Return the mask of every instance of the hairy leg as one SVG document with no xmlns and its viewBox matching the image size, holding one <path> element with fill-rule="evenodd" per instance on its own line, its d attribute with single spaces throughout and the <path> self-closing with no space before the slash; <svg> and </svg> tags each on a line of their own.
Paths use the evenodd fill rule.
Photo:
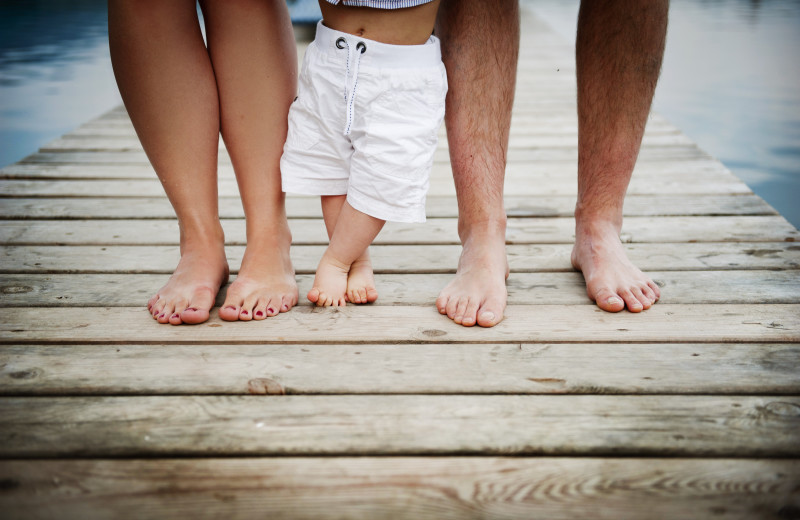
<svg viewBox="0 0 800 520">
<path fill-rule="evenodd" d="M 576 222 L 576 240 L 572 255 L 573 267 L 582 271 L 586 281 L 588 295 L 604 310 L 614 312 L 627 308 L 634 313 L 650 307 L 660 296 L 659 287 L 628 260 L 619 238 L 622 222 L 623 200 L 634 168 L 661 65 L 666 35 L 668 12 L 668 0 L 641 2 L 634 0 L 586 0 L 581 3 L 576 46 L 579 130 L 578 197 L 575 214 Z"/>
<path fill-rule="evenodd" d="M 347 279 L 346 297 L 347 301 L 356 304 L 371 303 L 377 300 L 378 293 L 375 287 L 374 276 L 368 246 L 362 255 L 355 260 L 350 266 Z M 329 240 L 332 238 L 339 216 L 346 199 L 346 195 L 339 196 L 322 196 L 321 199 L 323 215 Z"/>
<path fill-rule="evenodd" d="M 247 229 L 247 246 L 237 278 L 228 288 L 225 301 L 220 309 L 220 318 L 227 320 L 259 320 L 288 310 L 297 303 L 298 295 L 294 272 L 289 255 L 291 236 L 286 218 L 279 163 L 287 131 L 287 117 L 289 106 L 296 94 L 297 68 L 296 47 L 286 2 L 202 0 L 208 46 L 219 92 L 221 131 L 235 171 L 245 212 Z"/>
<path fill-rule="evenodd" d="M 441 40 L 443 57 L 447 70 L 449 87 L 445 119 L 459 211 L 459 235 L 463 247 L 456 276 L 441 292 L 436 303 L 439 312 L 466 326 L 493 326 L 502 320 L 507 298 L 505 282 L 508 275 L 508 265 L 505 250 L 506 217 L 503 200 L 503 186 L 519 44 L 519 13 L 517 0 L 489 2 L 482 0 L 443 0 L 437 18 L 436 31 Z"/>
<path fill-rule="evenodd" d="M 335 220 L 335 226 L 332 233 L 329 246 L 325 252 L 317 269 L 313 286 L 308 295 L 309 300 L 319 306 L 344 306 L 348 298 L 353 302 L 354 296 L 348 295 L 348 275 L 353 264 L 364 255 L 369 245 L 379 233 L 386 221 L 372 217 L 354 209 L 346 201 L 342 200 L 341 210 Z M 331 206 L 335 205 L 339 202 L 335 199 L 328 202 Z M 330 218 L 326 217 L 326 226 Z"/>
<path fill-rule="evenodd" d="M 148 303 L 148 309 L 160 323 L 199 323 L 207 320 L 219 289 L 228 279 L 228 267 L 224 250 L 224 235 L 218 219 L 216 167 L 219 132 L 218 96 L 212 66 L 200 33 L 194 0 L 128 2 L 120 0 L 110 0 L 109 5 L 109 40 L 113 67 L 123 100 L 144 149 L 159 178 L 176 213 L 180 229 L 181 259 L 172 277 Z"/>
</svg>

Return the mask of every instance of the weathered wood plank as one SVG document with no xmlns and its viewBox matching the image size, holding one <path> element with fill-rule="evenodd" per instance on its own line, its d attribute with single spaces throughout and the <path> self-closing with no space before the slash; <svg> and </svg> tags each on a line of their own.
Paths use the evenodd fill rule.
<svg viewBox="0 0 800 520">
<path fill-rule="evenodd" d="M 0 273 L 136 273 L 171 274 L 179 260 L 179 248 L 172 246 L 0 246 Z M 682 243 L 678 252 L 675 244 L 624 244 L 626 252 L 634 264 L 647 271 L 775 269 L 800 269 L 800 244 L 783 242 L 761 243 L 732 243 Z M 376 273 L 454 273 L 462 247 L 455 245 L 439 245 L 435 247 L 411 245 L 374 245 L 369 248 Z M 563 271 L 573 272 L 570 260 L 571 244 L 542 244 L 538 245 L 510 245 L 506 247 L 511 272 Z M 312 246 L 294 245 L 292 249 L 292 261 L 297 272 L 301 274 L 314 273 L 326 246 Z M 226 250 L 233 273 L 237 272 L 245 250 L 244 246 L 228 246 Z"/>
<path fill-rule="evenodd" d="M 329 455 L 499 454 L 673 456 L 800 456 L 800 397 L 704 396 L 669 396 L 503 395 L 347 396 L 180 396 L 0 398 L 0 457 L 116 456 Z"/>
<path fill-rule="evenodd" d="M 107 395 L 300 394 L 616 394 L 800 395 L 800 346 L 792 344 L 467 344 L 345 345 L 0 345 L 0 395 Z"/>
<path fill-rule="evenodd" d="M 256 322 L 223 322 L 213 314 L 209 321 L 201 325 L 177 327 L 157 324 L 144 307 L 79 308 L 0 308 L 0 342 L 144 343 L 451 343 L 580 342 L 589 339 L 594 342 L 800 342 L 800 304 L 684 305 L 657 304 L 643 314 L 607 313 L 591 305 L 514 305 L 506 309 L 504 321 L 490 329 L 455 325 L 432 306 L 352 306 L 322 309 L 303 304 L 276 317 Z"/>
<path fill-rule="evenodd" d="M 110 151 L 77 151 L 37 152 L 26 157 L 19 162 L 28 163 L 74 164 L 80 163 L 125 164 L 149 164 L 147 157 L 141 149 L 133 149 L 129 151 L 114 152 Z M 707 153 L 701 150 L 695 144 L 689 145 L 661 146 L 643 146 L 637 160 L 642 162 L 655 161 L 674 161 L 704 159 L 712 159 Z M 537 149 L 510 149 L 508 155 L 508 162 L 558 161 L 574 163 L 577 159 L 577 146 L 573 147 L 549 147 Z M 449 161 L 449 152 L 445 149 L 437 149 L 434 155 L 434 160 L 441 163 Z M 230 159 L 226 153 L 220 152 L 219 159 L 222 163 L 230 164 Z"/>
<path fill-rule="evenodd" d="M 90 245 L 177 245 L 179 241 L 177 221 L 173 219 L 120 220 L 10 220 L 0 221 L 0 242 L 9 245 L 45 245 L 49 244 Z M 800 232 L 781 216 L 733 216 L 729 217 L 630 217 L 624 221 L 621 237 L 624 242 L 654 243 L 673 242 L 759 242 L 800 241 Z M 452 218 L 429 219 L 425 224 L 387 223 L 373 243 L 379 244 L 458 244 L 457 220 Z M 505 241 L 510 244 L 553 243 L 571 243 L 574 239 L 574 218 L 509 218 Z M 319 219 L 293 219 L 289 222 L 295 244 L 327 244 L 328 240 L 324 226 Z M 228 245 L 245 245 L 245 221 L 238 219 L 221 219 Z"/>
<path fill-rule="evenodd" d="M 174 218 L 174 211 L 165 197 L 130 197 L 121 202 L 118 198 L 5 198 L 0 204 L 0 219 L 137 219 Z M 624 211 L 626 216 L 712 216 L 775 215 L 779 214 L 762 199 L 754 194 L 738 195 L 631 195 L 626 198 Z M 563 196 L 505 196 L 506 213 L 512 217 L 570 217 L 574 212 L 576 197 Z M 286 198 L 286 208 L 289 218 L 321 218 L 320 201 L 315 197 L 293 197 Z M 428 218 L 457 217 L 457 200 L 451 196 L 428 196 L 426 211 Z M 219 201 L 219 211 L 222 218 L 245 218 L 239 197 L 221 197 Z"/>
<path fill-rule="evenodd" d="M 5 307 L 94 306 L 136 306 L 144 303 L 166 283 L 167 276 L 159 274 L 85 274 L 78 276 L 71 274 L 0 274 L 0 293 Z M 647 274 L 662 287 L 661 303 L 732 303 L 755 302 L 763 304 L 784 303 L 800 303 L 800 271 L 753 270 L 748 271 L 651 271 Z M 577 272 L 566 273 L 553 272 L 549 273 L 512 273 L 507 282 L 509 304 L 590 304 L 582 275 Z M 376 274 L 376 285 L 380 295 L 375 305 L 432 305 L 440 290 L 453 278 L 451 273 L 425 273 L 421 274 Z M 297 280 L 302 301 L 312 286 L 313 275 L 298 275 Z M 224 301 L 225 291 L 221 290 L 217 298 L 218 306 Z"/>
<path fill-rule="evenodd" d="M 83 136 L 75 137 L 66 135 L 55 139 L 44 145 L 39 149 L 39 153 L 129 152 L 133 151 L 138 152 L 143 150 L 140 141 L 135 135 L 107 137 L 103 135 L 88 137 Z M 574 133 L 564 134 L 532 134 L 525 135 L 517 132 L 511 133 L 508 146 L 509 152 L 513 150 L 529 150 L 563 148 L 577 148 L 577 129 Z M 678 147 L 683 148 L 696 145 L 686 136 L 679 133 L 669 133 L 667 134 L 645 134 L 642 140 L 642 147 Z M 440 139 L 438 146 L 439 151 L 449 149 L 447 139 Z M 219 145 L 220 152 L 225 151 L 224 143 L 220 140 Z"/>
<path fill-rule="evenodd" d="M 12 518 L 39 518 L 94 519 L 191 517 L 195 518 L 348 519 L 372 520 L 379 518 L 426 520 L 530 519 L 571 520 L 578 518 L 621 520 L 648 518 L 673 519 L 739 519 L 786 520 L 800 505 L 796 484 L 800 476 L 800 462 L 794 460 L 507 457 L 457 457 L 439 458 L 405 457 L 377 458 L 372 457 L 278 458 L 115 460 L 30 460 L 0 461 L 0 479 L 9 485 L 0 496 L 0 507 Z"/>
<path fill-rule="evenodd" d="M 0 169 L 0 179 L 143 179 L 152 180 L 156 178 L 154 170 L 149 164 L 101 164 L 87 163 L 65 164 L 33 163 L 16 163 Z M 645 177 L 650 178 L 654 181 L 666 174 L 680 176 L 690 174 L 694 175 L 696 181 L 703 179 L 738 180 L 718 161 L 703 159 L 692 161 L 681 161 L 657 163 L 642 163 L 636 165 L 634 179 Z M 575 177 L 578 165 L 555 162 L 537 162 L 528 164 L 508 164 L 506 170 L 507 182 L 524 184 L 527 180 L 536 181 L 544 177 L 554 179 L 566 176 Z M 430 176 L 435 179 L 452 177 L 450 165 L 445 163 L 434 163 Z M 217 167 L 219 178 L 233 179 L 234 172 L 231 165 L 221 164 Z"/>
<path fill-rule="evenodd" d="M 548 137 L 559 136 L 572 136 L 577 137 L 577 116 L 558 113 L 545 117 L 532 116 L 526 113 L 526 107 L 519 104 L 517 113 L 512 115 L 510 134 L 512 138 L 522 136 Z M 88 141 L 98 138 L 109 140 L 117 139 L 121 141 L 136 139 L 136 135 L 132 125 L 128 120 L 118 119 L 98 121 L 87 123 L 63 135 L 63 139 L 73 141 L 84 140 Z M 645 132 L 645 138 L 651 137 L 673 135 L 684 135 L 677 127 L 660 118 L 648 120 Z M 443 125 L 438 133 L 440 143 L 444 144 L 446 140 L 446 133 Z"/>
<path fill-rule="evenodd" d="M 61 180 L 39 179 L 14 179 L 0 181 L 0 193 L 6 197 L 120 197 L 164 197 L 163 188 L 153 174 L 141 178 L 127 179 L 76 179 Z M 721 195 L 743 195 L 753 193 L 745 184 L 727 172 L 722 171 L 707 175 L 688 170 L 674 175 L 655 177 L 634 177 L 630 186 L 630 194 L 635 195 L 681 194 L 686 195 L 716 194 Z M 522 173 L 518 182 L 511 174 L 506 185 L 506 192 L 512 195 L 540 196 L 545 195 L 575 196 L 577 192 L 576 174 L 567 172 L 561 174 L 547 172 L 539 174 Z M 455 196 L 451 174 L 447 173 L 431 178 L 429 194 L 433 196 L 442 195 Z M 224 197 L 238 196 L 238 187 L 230 174 L 221 178 L 219 184 L 219 194 Z"/>
</svg>

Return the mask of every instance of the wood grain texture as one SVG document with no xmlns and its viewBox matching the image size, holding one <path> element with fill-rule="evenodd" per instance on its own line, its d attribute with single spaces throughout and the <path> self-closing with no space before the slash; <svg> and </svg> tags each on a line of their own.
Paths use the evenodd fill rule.
<svg viewBox="0 0 800 520">
<path fill-rule="evenodd" d="M 140 178 L 80 179 L 13 178 L 0 181 L 0 195 L 7 197 L 108 197 L 117 198 L 138 197 L 164 197 L 163 189 L 152 171 Z M 690 171 L 655 177 L 633 177 L 628 192 L 633 195 L 656 195 L 660 194 L 685 195 L 741 195 L 752 194 L 751 189 L 728 173 L 702 174 Z M 507 178 L 505 192 L 510 195 L 543 196 L 575 196 L 577 192 L 577 180 L 571 164 L 570 169 L 560 174 L 551 171 L 538 175 L 531 175 L 530 170 L 526 170 L 523 178 L 517 183 L 510 172 Z M 432 196 L 455 196 L 454 184 L 449 174 L 431 178 L 428 193 Z M 224 197 L 238 197 L 238 187 L 231 177 L 221 177 L 219 183 L 219 194 Z"/>
<path fill-rule="evenodd" d="M 179 260 L 179 249 L 174 246 L 0 246 L 0 272 L 9 273 L 152 273 L 171 274 Z M 731 243 L 681 243 L 679 250 L 676 244 L 624 244 L 625 251 L 634 264 L 647 271 L 683 271 L 716 270 L 771 269 L 800 269 L 800 244 L 784 242 Z M 456 245 L 419 246 L 415 245 L 375 245 L 370 247 L 374 269 L 380 273 L 455 273 L 461 247 Z M 508 245 L 506 249 L 511 272 L 561 271 L 574 272 L 570 259 L 571 245 L 567 244 Z M 299 274 L 313 274 L 326 246 L 308 246 L 294 245 L 291 250 L 293 265 Z M 234 273 L 238 271 L 245 250 L 244 246 L 227 246 L 228 262 Z"/>
<path fill-rule="evenodd" d="M 121 518 L 194 518 L 355 519 L 372 520 L 376 518 L 423 520 L 531 519 L 570 520 L 577 518 L 620 520 L 648 518 L 671 519 L 738 519 L 787 520 L 800 506 L 796 484 L 800 476 L 800 463 L 796 460 L 685 459 L 514 457 L 373 457 L 279 458 L 113 460 L 0 461 L 0 480 L 8 485 L 0 497 L 0 507 L 12 518 L 116 519 Z"/>
<path fill-rule="evenodd" d="M 255 322 L 224 322 L 213 316 L 208 322 L 195 326 L 178 327 L 158 324 L 144 307 L 56 308 L 0 308 L 0 342 L 151 343 L 423 343 L 475 342 L 480 343 L 559 342 L 781 342 L 800 342 L 800 304 L 686 305 L 656 304 L 644 314 L 607 313 L 592 305 L 514 305 L 506 309 L 504 321 L 490 329 L 458 326 L 438 312 L 434 306 L 349 306 L 341 308 L 316 308 L 309 305 L 298 306 L 273 318 Z"/>
<path fill-rule="evenodd" d="M 285 396 L 176 396 L 0 398 L 0 457 L 91 457 L 291 455 L 445 455 L 474 454 L 492 455 L 675 456 L 800 457 L 800 397 L 707 396 L 475 395 L 399 395 Z"/>
<path fill-rule="evenodd" d="M 166 275 L 134 274 L 84 274 L 79 277 L 71 274 L 0 274 L 0 293 L 5 307 L 73 307 L 138 306 L 149 300 L 167 281 Z M 764 304 L 783 303 L 800 303 L 800 271 L 753 270 L 749 271 L 664 271 L 647 273 L 662 289 L 661 303 L 669 304 L 684 303 L 706 304 L 756 302 Z M 511 305 L 570 304 L 590 304 L 582 275 L 578 272 L 556 273 L 515 273 L 507 279 L 508 300 Z M 453 278 L 451 273 L 419 273 L 415 274 L 377 274 L 376 285 L 380 296 L 374 305 L 432 305 L 439 292 Z M 312 286 L 313 275 L 297 275 L 301 302 Z M 223 288 L 217 296 L 217 306 L 223 303 L 226 292 Z"/>
<path fill-rule="evenodd" d="M 611 394 L 800 395 L 800 347 L 796 344 L 546 344 L 432 344 L 394 345 L 303 344 L 213 345 L 0 345 L 0 395 L 151 395 L 254 394 Z"/>
<path fill-rule="evenodd" d="M 460 251 L 456 230 L 456 200 L 444 129 L 432 169 L 426 226 L 389 226 L 372 251 L 381 297 L 377 305 L 321 310 L 305 305 L 258 323 L 226 323 L 216 316 L 198 327 L 157 325 L 142 307 L 178 262 L 177 226 L 162 189 L 140 146 L 124 107 L 118 107 L 0 171 L 0 506 L 3 518 L 376 518 L 450 519 L 455 518 L 756 518 L 800 518 L 800 249 L 798 232 L 729 171 L 658 114 L 651 114 L 625 208 L 624 246 L 631 259 L 663 286 L 663 300 L 645 314 L 604 314 L 586 298 L 581 276 L 570 265 L 577 168 L 574 52 L 540 20 L 523 13 L 522 46 L 506 176 L 510 276 L 508 317 L 495 329 L 461 328 L 436 312 L 432 300 L 455 271 Z M 289 197 L 287 207 L 295 239 L 292 255 L 303 294 L 327 242 L 316 197 Z M 232 164 L 222 144 L 218 174 L 229 261 L 235 273 L 244 255 L 244 221 Z"/>
<path fill-rule="evenodd" d="M 279 458 L 112 460 L 28 460 L 0 461 L 0 479 L 5 485 L 0 504 L 8 518 L 118 519 L 191 517 L 195 518 L 352 519 L 466 520 L 491 519 L 572 520 L 576 518 L 619 520 L 649 518 L 670 519 L 738 519 L 787 520 L 800 508 L 797 483 L 800 478 L 800 464 L 797 460 L 685 459 L 638 458 L 476 457 L 423 458 L 417 457 Z"/>
<path fill-rule="evenodd" d="M 56 162 L 37 163 L 33 162 L 11 164 L 0 169 L 0 178 L 5 179 L 76 180 L 128 179 L 155 180 L 157 176 L 149 163 L 83 163 L 79 162 L 60 164 Z M 720 162 L 703 158 L 692 160 L 640 163 L 635 166 L 634 181 L 641 179 L 656 183 L 665 176 L 674 177 L 678 180 L 687 179 L 694 174 L 694 182 L 723 182 L 729 184 L 744 184 Z M 506 182 L 516 189 L 528 190 L 531 188 L 546 189 L 546 186 L 526 186 L 530 183 L 545 179 L 555 180 L 566 177 L 574 182 L 578 166 L 574 163 L 540 161 L 531 163 L 512 163 L 506 165 Z M 452 178 L 452 171 L 449 163 L 438 162 L 433 164 L 430 177 L 435 180 Z M 231 180 L 235 177 L 232 165 L 223 163 L 218 165 L 218 175 L 220 179 Z M 692 190 L 691 186 L 686 186 L 685 190 Z"/>
<path fill-rule="evenodd" d="M 0 242 L 7 245 L 42 245 L 49 244 L 84 245 L 178 245 L 179 237 L 177 220 L 74 220 L 70 221 L 52 220 L 0 220 Z M 748 242 L 787 242 L 800 241 L 800 232 L 781 216 L 734 216 L 728 217 L 630 217 L 626 219 L 620 235 L 623 242 Z M 374 244 L 459 244 L 456 219 L 439 218 L 430 220 L 423 224 L 405 224 L 388 222 L 375 240 Z M 574 218 L 508 218 L 506 240 L 508 244 L 555 243 L 572 243 L 574 239 Z M 289 223 L 295 244 L 327 244 L 328 240 L 324 225 L 319 219 L 292 219 Z M 242 219 L 221 219 L 228 245 L 242 245 L 246 244 L 245 223 Z"/>
<path fill-rule="evenodd" d="M 40 148 L 39 153 L 86 152 L 122 152 L 143 151 L 139 139 L 134 135 L 114 136 L 96 135 L 91 137 L 66 135 L 48 142 Z M 577 128 L 574 133 L 560 135 L 551 133 L 543 134 L 526 134 L 519 131 L 511 134 L 508 145 L 509 152 L 542 149 L 549 150 L 561 148 L 577 148 Z M 675 133 L 654 135 L 646 134 L 641 141 L 644 148 L 655 147 L 692 147 L 697 146 L 686 135 Z M 438 146 L 438 150 L 448 150 L 448 144 L 446 139 L 441 139 Z M 220 141 L 219 148 L 220 152 L 225 151 L 224 143 Z"/>
<path fill-rule="evenodd" d="M 124 201 L 114 198 L 45 197 L 37 198 L 5 198 L 0 205 L 0 219 L 58 219 L 62 220 L 101 219 L 169 219 L 174 217 L 174 211 L 165 197 L 128 197 Z M 689 197 L 682 195 L 631 195 L 625 200 L 625 216 L 708 216 L 777 215 L 776 211 L 759 197 L 753 194 L 746 195 L 700 195 Z M 572 217 L 576 199 L 572 196 L 557 196 L 505 196 L 505 204 L 508 217 Z M 287 197 L 286 210 L 289 218 L 322 218 L 320 203 L 317 197 Z M 427 200 L 426 213 L 429 218 L 457 218 L 457 203 L 453 196 L 429 196 Z M 245 218 L 239 197 L 221 197 L 219 211 L 222 218 L 230 219 Z"/>
<path fill-rule="evenodd" d="M 71 164 L 93 163 L 98 164 L 150 164 L 142 148 L 138 146 L 121 151 L 108 151 L 102 148 L 90 150 L 51 149 L 45 148 L 22 159 L 20 163 Z M 639 162 L 652 162 L 713 159 L 694 144 L 668 146 L 643 146 L 638 157 Z M 538 148 L 519 148 L 509 149 L 507 159 L 511 163 L 523 163 L 539 161 L 570 162 L 574 164 L 577 160 L 577 141 L 573 147 Z M 440 147 L 434 154 L 434 161 L 441 163 L 449 161 L 449 151 Z M 225 151 L 220 151 L 219 160 L 221 164 L 230 164 L 230 159 Z"/>
</svg>

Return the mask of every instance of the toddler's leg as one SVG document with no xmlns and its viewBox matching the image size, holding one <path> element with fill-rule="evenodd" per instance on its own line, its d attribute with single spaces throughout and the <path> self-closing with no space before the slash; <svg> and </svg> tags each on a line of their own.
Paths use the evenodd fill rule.
<svg viewBox="0 0 800 520">
<path fill-rule="evenodd" d="M 347 280 L 346 298 L 348 302 L 357 304 L 371 303 L 377 300 L 378 293 L 375 287 L 374 276 L 368 246 L 362 255 L 351 264 Z M 345 195 L 339 196 L 322 196 L 322 209 L 329 238 L 332 238 L 339 216 L 346 199 Z"/>
<path fill-rule="evenodd" d="M 364 288 L 364 302 L 360 292 L 350 287 L 348 275 L 357 261 L 363 260 L 368 247 L 383 227 L 385 221 L 367 215 L 352 208 L 345 200 L 345 195 L 335 197 L 323 197 L 323 211 L 330 238 L 330 244 L 318 266 L 313 287 L 308 294 L 308 299 L 320 306 L 345 306 L 347 297 L 353 303 L 366 303 L 368 289 Z M 336 206 L 342 207 L 338 214 L 335 211 Z M 377 295 L 372 286 L 375 299 Z"/>
</svg>

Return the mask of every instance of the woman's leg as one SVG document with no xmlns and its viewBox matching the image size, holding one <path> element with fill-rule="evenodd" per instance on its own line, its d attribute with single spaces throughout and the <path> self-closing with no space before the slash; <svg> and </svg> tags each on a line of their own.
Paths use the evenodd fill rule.
<svg viewBox="0 0 800 520">
<path fill-rule="evenodd" d="M 218 94 L 211 63 L 200 32 L 194 0 L 139 1 L 109 0 L 109 37 L 112 63 L 123 100 L 146 153 L 165 189 L 179 221 L 181 259 L 169 282 L 149 301 L 148 308 L 160 323 L 199 323 L 207 320 L 219 289 L 228 279 L 228 267 L 224 250 L 224 235 L 218 219 L 216 167 L 219 132 Z"/>
<path fill-rule="evenodd" d="M 298 293 L 294 274 L 289 255 L 291 236 L 286 218 L 279 165 L 287 130 L 287 116 L 290 104 L 296 95 L 297 67 L 296 45 L 286 4 L 282 1 L 244 0 L 202 0 L 208 46 L 218 88 L 222 135 L 235 170 L 245 212 L 247 225 L 247 247 L 238 276 L 228 289 L 226 298 L 219 315 L 226 320 L 262 319 L 288 310 L 297 303 Z"/>
</svg>

